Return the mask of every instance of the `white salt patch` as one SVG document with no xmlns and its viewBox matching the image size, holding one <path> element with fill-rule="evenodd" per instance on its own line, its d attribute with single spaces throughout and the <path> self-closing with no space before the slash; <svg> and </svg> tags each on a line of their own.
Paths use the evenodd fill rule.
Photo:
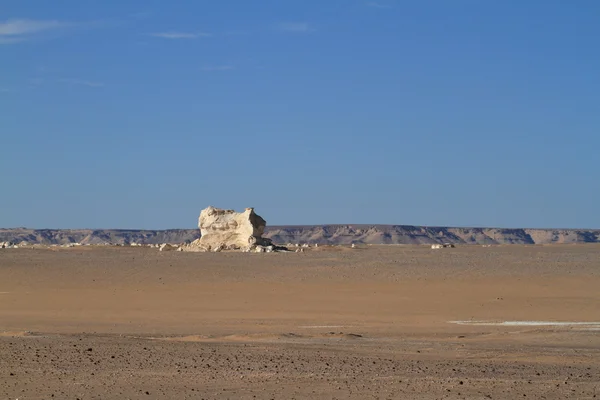
<svg viewBox="0 0 600 400">
<path fill-rule="evenodd" d="M 299 328 L 342 328 L 351 327 L 351 326 L 333 325 L 310 325 L 308 326 L 299 326 Z"/>
<path fill-rule="evenodd" d="M 492 326 L 561 326 L 563 327 L 576 326 L 593 328 L 596 327 L 600 328 L 600 322 L 594 322 L 572 321 L 564 322 L 566 321 L 502 321 L 498 322 L 490 321 L 481 321 L 474 320 L 470 321 L 448 321 L 449 323 L 463 325 Z"/>
</svg>

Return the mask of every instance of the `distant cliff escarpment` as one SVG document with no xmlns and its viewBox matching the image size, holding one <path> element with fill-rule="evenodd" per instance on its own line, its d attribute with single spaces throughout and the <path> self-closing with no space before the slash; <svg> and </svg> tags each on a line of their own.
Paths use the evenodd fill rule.
<svg viewBox="0 0 600 400">
<path fill-rule="evenodd" d="M 315 226 L 266 226 L 264 237 L 280 244 L 295 243 L 342 244 L 429 244 L 439 243 L 470 244 L 540 244 L 563 243 L 600 243 L 600 230 L 568 229 L 522 229 L 476 228 L 426 227 L 401 225 L 319 225 Z M 192 242 L 200 237 L 200 231 L 195 229 L 144 230 L 88 229 L 36 229 L 15 228 L 11 229 L 0 229 L 0 242 L 39 244 L 47 245 L 76 243 L 100 245 L 105 244 L 128 244 L 132 243 L 147 244 Z"/>
</svg>

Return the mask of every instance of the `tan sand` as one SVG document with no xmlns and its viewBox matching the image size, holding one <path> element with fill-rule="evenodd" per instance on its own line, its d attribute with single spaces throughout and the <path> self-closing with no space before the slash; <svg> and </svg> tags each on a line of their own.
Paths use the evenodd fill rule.
<svg viewBox="0 0 600 400">
<path fill-rule="evenodd" d="M 424 246 L 369 246 L 359 249 L 321 247 L 304 253 L 280 254 L 189 253 L 161 252 L 146 248 L 70 248 L 57 251 L 20 249 L 0 250 L 0 398 L 16 399 L 65 398 L 335 398 L 512 399 L 517 398 L 578 399 L 600 397 L 600 337 L 600 317 L 600 245 L 517 246 L 519 245 L 432 250 Z"/>
</svg>

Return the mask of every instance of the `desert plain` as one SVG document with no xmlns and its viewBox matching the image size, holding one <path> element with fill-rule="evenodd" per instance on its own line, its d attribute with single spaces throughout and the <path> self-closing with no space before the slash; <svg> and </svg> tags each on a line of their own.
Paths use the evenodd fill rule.
<svg viewBox="0 0 600 400">
<path fill-rule="evenodd" d="M 435 250 L 420 245 L 323 246 L 300 253 L 207 253 L 161 252 L 148 248 L 92 246 L 46 249 L 5 249 L 0 252 L 0 399 L 518 399 L 590 399 L 600 397 L 600 244 L 464 246 Z"/>
</svg>

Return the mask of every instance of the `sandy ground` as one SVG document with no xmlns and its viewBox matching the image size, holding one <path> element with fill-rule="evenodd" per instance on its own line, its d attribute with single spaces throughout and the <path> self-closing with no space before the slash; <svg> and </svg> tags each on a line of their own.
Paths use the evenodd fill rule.
<svg viewBox="0 0 600 400">
<path fill-rule="evenodd" d="M 195 399 L 387 398 L 396 399 L 584 399 L 600 397 L 600 245 L 568 245 L 524 246 L 515 245 L 491 247 L 469 246 L 434 251 L 424 246 L 367 246 L 363 248 L 320 248 L 304 253 L 253 254 L 160 252 L 146 248 L 78 248 L 55 250 L 8 249 L 0 251 L 0 399 L 156 399 L 160 398 Z"/>
</svg>

